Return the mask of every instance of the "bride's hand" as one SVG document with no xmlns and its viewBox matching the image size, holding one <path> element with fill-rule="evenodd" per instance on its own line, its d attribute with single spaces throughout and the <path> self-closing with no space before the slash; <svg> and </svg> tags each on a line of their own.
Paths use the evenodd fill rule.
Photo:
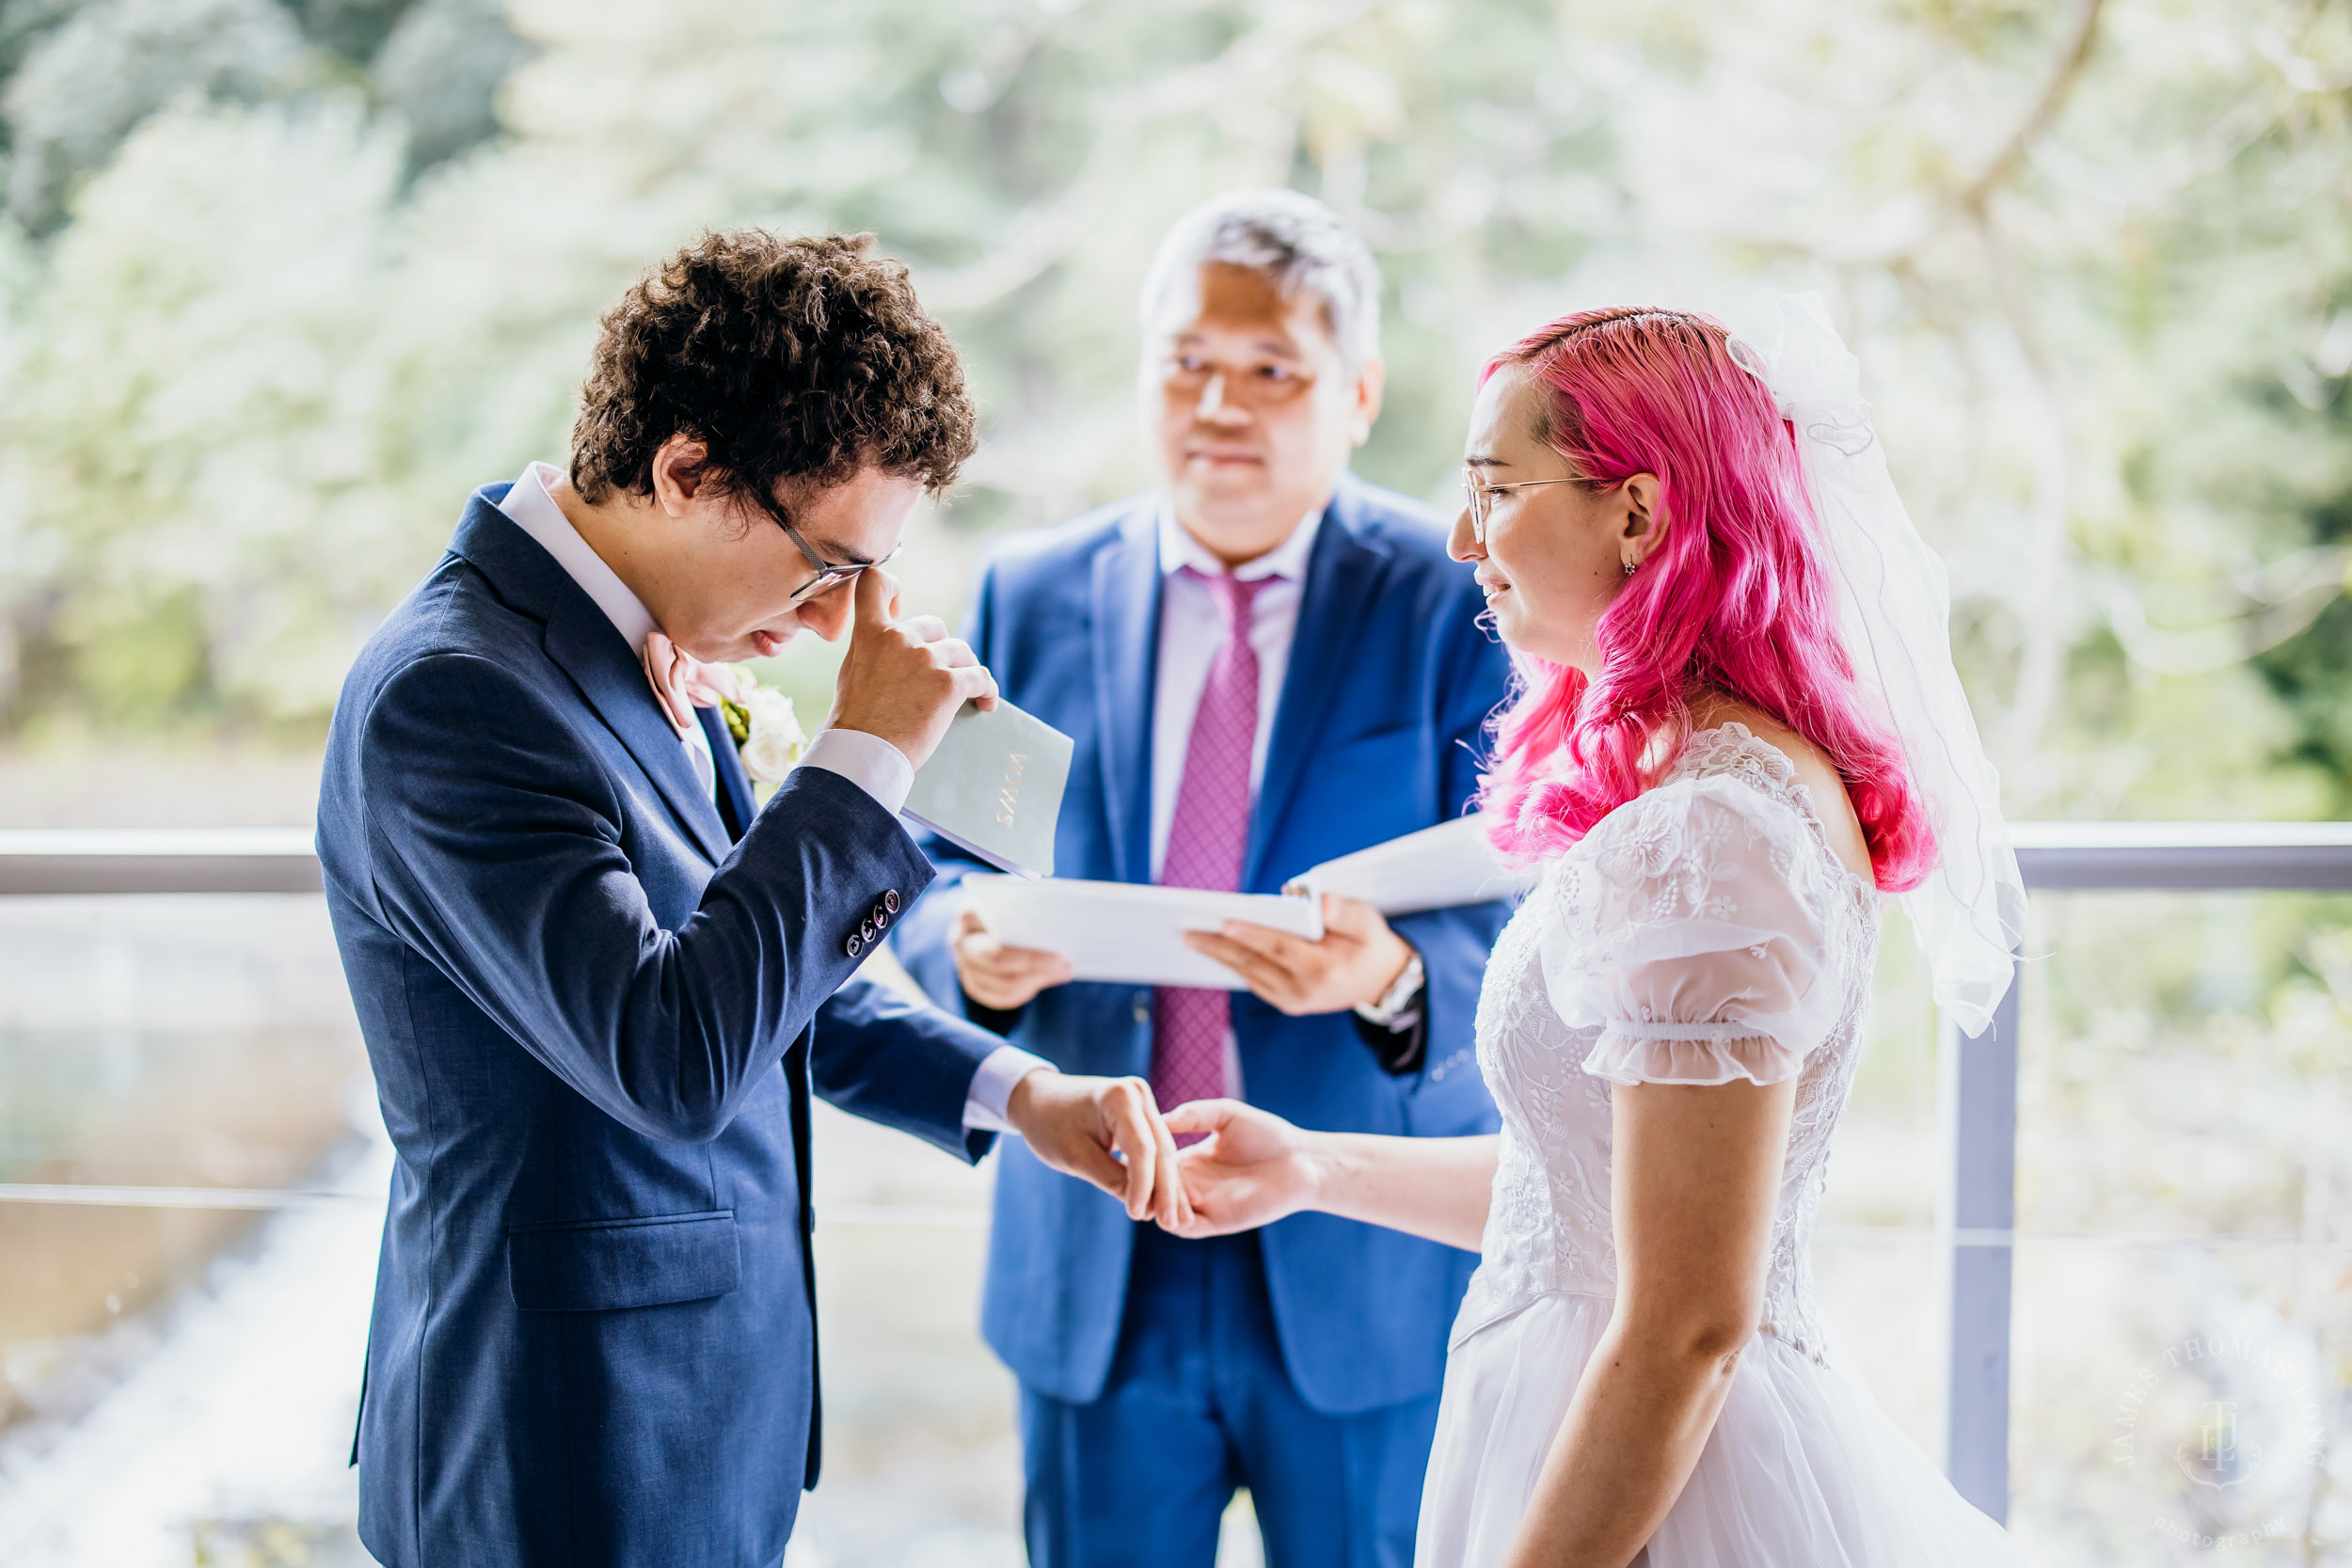
<svg viewBox="0 0 2352 1568">
<path fill-rule="evenodd" d="M 1207 1133 L 1208 1138 L 1179 1152 L 1178 1163 L 1191 1212 L 1190 1223 L 1167 1227 L 1186 1238 L 1216 1236 L 1260 1227 L 1313 1205 L 1319 1177 L 1311 1134 L 1280 1117 L 1232 1099 L 1190 1101 L 1166 1113 L 1166 1124 L 1172 1133 Z"/>
</svg>

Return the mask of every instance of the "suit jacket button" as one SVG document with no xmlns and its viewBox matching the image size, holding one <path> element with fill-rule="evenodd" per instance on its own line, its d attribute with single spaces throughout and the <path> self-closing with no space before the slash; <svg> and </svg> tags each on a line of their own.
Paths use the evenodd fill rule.
<svg viewBox="0 0 2352 1568">
<path fill-rule="evenodd" d="M 877 930 L 872 921 L 869 919 L 861 923 L 858 934 L 863 942 L 869 942 L 873 940 Z"/>
<path fill-rule="evenodd" d="M 847 956 L 853 958 L 858 957 L 864 946 L 864 942 L 858 934 L 852 934 L 846 940 L 845 950 Z"/>
<path fill-rule="evenodd" d="M 871 913 L 871 923 L 877 930 L 886 929 L 890 919 L 890 914 L 882 906 L 877 905 Z"/>
<path fill-rule="evenodd" d="M 885 912 L 894 915 L 899 911 L 900 906 L 899 894 L 895 890 L 888 890 L 882 896 L 882 905 Z"/>
</svg>

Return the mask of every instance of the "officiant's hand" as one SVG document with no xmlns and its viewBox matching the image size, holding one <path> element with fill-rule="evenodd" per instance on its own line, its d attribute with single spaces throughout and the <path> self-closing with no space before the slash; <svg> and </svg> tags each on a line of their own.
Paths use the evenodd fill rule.
<svg viewBox="0 0 2352 1568">
<path fill-rule="evenodd" d="M 1313 1206 L 1320 1174 L 1311 1135 L 1279 1117 L 1237 1101 L 1221 1099 L 1187 1102 L 1167 1113 L 1170 1132 L 1211 1134 L 1179 1153 L 1178 1164 L 1191 1214 L 1190 1221 L 1164 1227 L 1182 1236 L 1197 1239 L 1257 1227 Z"/>
<path fill-rule="evenodd" d="M 995 706 L 996 682 L 964 641 L 950 636 L 938 617 L 919 616 L 898 620 L 898 584 L 881 568 L 867 568 L 855 578 L 850 641 L 837 677 L 835 697 L 826 726 L 862 731 L 892 743 L 918 768 L 930 758 L 954 715 L 965 701 L 977 699 L 985 711 Z"/>
<path fill-rule="evenodd" d="M 1227 921 L 1218 933 L 1191 932 L 1184 935 L 1185 944 L 1236 972 L 1254 994 L 1283 1012 L 1294 1016 L 1338 1011 L 1378 1001 L 1404 971 L 1414 951 L 1369 903 L 1327 893 L 1323 897 L 1325 936 L 1317 942 L 1251 923 Z"/>
<path fill-rule="evenodd" d="M 990 933 L 977 910 L 967 907 L 959 915 L 950 939 L 961 986 L 967 996 L 990 1009 L 1009 1011 L 1023 1007 L 1043 990 L 1071 981 L 1074 973 L 1069 959 L 1057 952 L 1008 945 Z"/>
<path fill-rule="evenodd" d="M 1140 1077 L 1104 1078 L 1041 1069 L 1022 1077 L 1007 1101 L 1007 1119 L 1037 1157 L 1049 1167 L 1086 1180 L 1123 1201 L 1131 1220 L 1152 1219 L 1172 1229 L 1194 1223 L 1179 1174 L 1174 1138 L 1158 1111 L 1150 1085 Z"/>
</svg>

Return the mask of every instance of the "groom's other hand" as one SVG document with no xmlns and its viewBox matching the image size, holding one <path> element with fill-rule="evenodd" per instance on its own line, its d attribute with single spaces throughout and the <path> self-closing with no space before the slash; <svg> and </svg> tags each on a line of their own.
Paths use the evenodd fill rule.
<svg viewBox="0 0 2352 1568">
<path fill-rule="evenodd" d="M 898 584 L 888 573 L 870 567 L 855 578 L 851 636 L 837 679 L 835 698 L 827 726 L 861 731 L 891 742 L 918 768 L 929 759 L 957 710 L 968 700 L 977 700 L 983 710 L 994 708 L 996 682 L 962 640 L 950 636 L 942 621 L 930 615 L 898 620 Z"/>
<path fill-rule="evenodd" d="M 1041 1068 L 1020 1080 L 1007 1101 L 1007 1119 L 1037 1157 L 1049 1167 L 1089 1181 L 1123 1201 L 1131 1220 L 1151 1219 L 1174 1229 L 1191 1225 L 1192 1215 L 1180 1173 L 1173 1137 L 1159 1112 L 1148 1083 L 1138 1077 L 1106 1078 L 1071 1074 Z"/>
</svg>

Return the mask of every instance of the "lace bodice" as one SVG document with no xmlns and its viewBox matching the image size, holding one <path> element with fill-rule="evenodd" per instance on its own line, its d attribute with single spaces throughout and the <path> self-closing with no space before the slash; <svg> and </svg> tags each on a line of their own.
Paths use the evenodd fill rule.
<svg viewBox="0 0 2352 1568">
<path fill-rule="evenodd" d="M 1477 1018 L 1477 1056 L 1502 1119 L 1500 1160 L 1479 1267 L 1456 1323 L 1457 1341 L 1547 1293 L 1615 1294 L 1611 1210 L 1612 1083 L 1799 1082 L 1772 1239 L 1763 1328 L 1819 1360 L 1824 1354 L 1812 1302 L 1808 1253 L 1832 1136 L 1851 1086 L 1879 932 L 1879 894 L 1837 859 L 1788 758 L 1736 722 L 1695 734 L 1670 777 L 1610 816 L 1552 863 L 1501 935 L 1487 968 Z"/>
</svg>

